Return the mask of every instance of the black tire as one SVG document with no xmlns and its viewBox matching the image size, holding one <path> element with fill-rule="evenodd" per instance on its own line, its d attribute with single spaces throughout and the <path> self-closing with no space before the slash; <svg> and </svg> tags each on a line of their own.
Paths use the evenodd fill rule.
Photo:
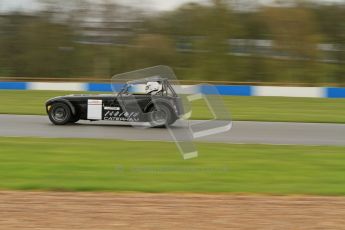
<svg viewBox="0 0 345 230">
<path fill-rule="evenodd" d="M 170 107 L 166 105 L 161 103 L 157 103 L 156 105 L 152 106 L 149 110 L 149 120 L 152 127 L 164 127 L 172 125 L 176 120 L 176 116 Z"/>
<path fill-rule="evenodd" d="M 63 125 L 69 123 L 72 117 L 72 113 L 70 108 L 69 107 L 69 106 L 64 103 L 53 103 L 48 113 L 50 121 L 54 124 L 57 125 Z"/>
<path fill-rule="evenodd" d="M 71 120 L 70 118 L 69 123 L 75 123 L 79 121 L 80 119 L 80 115 L 78 114 L 73 115 L 75 116 L 71 116 Z"/>
</svg>

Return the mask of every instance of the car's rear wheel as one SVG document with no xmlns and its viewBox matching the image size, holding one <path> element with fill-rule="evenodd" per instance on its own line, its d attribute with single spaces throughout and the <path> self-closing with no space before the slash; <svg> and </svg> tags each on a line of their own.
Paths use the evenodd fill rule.
<svg viewBox="0 0 345 230">
<path fill-rule="evenodd" d="M 172 125 L 176 120 L 176 117 L 172 111 L 171 108 L 164 104 L 161 104 L 161 103 L 151 107 L 149 111 L 150 112 L 149 119 L 152 127 L 163 127 Z"/>
<path fill-rule="evenodd" d="M 63 103 L 54 103 L 51 107 L 49 111 L 49 118 L 52 123 L 56 125 L 62 125 L 66 124 L 71 121 L 72 115 L 71 110 L 68 105 L 67 105 Z"/>
</svg>

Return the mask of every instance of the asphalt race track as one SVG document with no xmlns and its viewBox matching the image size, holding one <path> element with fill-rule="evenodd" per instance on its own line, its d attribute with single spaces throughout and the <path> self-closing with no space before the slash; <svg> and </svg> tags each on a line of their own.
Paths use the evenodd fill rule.
<svg viewBox="0 0 345 230">
<path fill-rule="evenodd" d="M 173 141 L 173 139 L 167 130 L 162 128 L 152 128 L 148 129 L 140 128 L 135 128 L 126 123 L 98 121 L 100 122 L 81 121 L 76 124 L 63 126 L 55 126 L 51 124 L 47 116 L 15 115 L 0 115 L 0 136 L 15 137 L 35 137 L 58 138 L 94 138 L 111 139 L 134 140 L 150 140 Z M 259 122 L 235 121 L 232 125 L 232 129 L 224 133 L 214 135 L 195 139 L 195 141 L 217 142 L 222 143 L 279 144 L 314 145 L 324 145 L 345 146 L 345 124 L 302 123 L 272 122 Z M 183 129 L 178 126 L 173 126 L 172 129 L 176 131 Z M 203 121 L 191 121 L 192 125 Z"/>
</svg>

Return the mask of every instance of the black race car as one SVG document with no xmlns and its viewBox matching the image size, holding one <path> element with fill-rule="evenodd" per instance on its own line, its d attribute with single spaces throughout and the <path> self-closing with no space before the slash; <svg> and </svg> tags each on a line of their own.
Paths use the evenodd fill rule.
<svg viewBox="0 0 345 230">
<path fill-rule="evenodd" d="M 56 97 L 51 99 L 46 102 L 46 110 L 51 122 L 56 125 L 64 125 L 70 123 L 74 123 L 80 120 L 88 120 L 92 121 L 103 120 L 115 121 L 138 122 L 149 122 L 150 126 L 157 127 L 171 125 L 184 114 L 182 101 L 173 88 L 167 79 L 156 77 L 151 78 L 147 78 L 143 80 L 127 82 L 119 93 L 94 95 L 71 95 Z"/>
</svg>

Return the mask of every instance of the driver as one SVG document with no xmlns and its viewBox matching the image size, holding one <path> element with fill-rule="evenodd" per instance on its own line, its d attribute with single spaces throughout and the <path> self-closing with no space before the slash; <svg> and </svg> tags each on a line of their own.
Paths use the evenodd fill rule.
<svg viewBox="0 0 345 230">
<path fill-rule="evenodd" d="M 145 93 L 148 94 L 155 95 L 159 94 L 162 90 L 162 84 L 159 82 L 147 82 L 145 88 Z"/>
</svg>

